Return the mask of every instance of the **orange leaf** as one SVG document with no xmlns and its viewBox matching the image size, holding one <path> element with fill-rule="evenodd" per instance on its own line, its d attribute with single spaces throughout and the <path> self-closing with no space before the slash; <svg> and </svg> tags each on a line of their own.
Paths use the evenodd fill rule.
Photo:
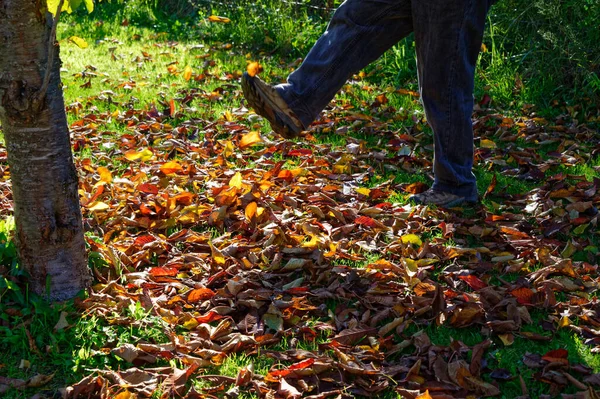
<svg viewBox="0 0 600 399">
<path fill-rule="evenodd" d="M 183 168 L 182 167 L 178 162 L 174 161 L 170 161 L 160 166 L 160 170 L 166 175 L 172 174 L 174 173 L 181 172 Z"/>
<path fill-rule="evenodd" d="M 263 69 L 261 65 L 257 62 L 251 62 L 247 67 L 247 73 L 252 77 L 253 77 L 260 73 Z"/>
<path fill-rule="evenodd" d="M 287 170 L 282 170 L 278 173 L 277 178 L 285 180 L 289 182 L 291 182 L 294 178 L 294 176 L 291 171 L 286 169 Z"/>
<path fill-rule="evenodd" d="M 258 207 L 256 202 L 252 202 L 248 204 L 245 210 L 245 215 L 247 218 L 247 219 L 251 220 L 252 218 L 256 213 Z"/>
<path fill-rule="evenodd" d="M 167 267 L 152 267 L 149 272 L 151 276 L 156 277 L 173 277 L 177 275 L 179 271 L 175 268 Z"/>
<path fill-rule="evenodd" d="M 436 290 L 436 286 L 432 284 L 424 282 L 420 282 L 422 283 L 418 283 L 414 288 L 414 291 L 417 296 L 422 296 L 427 294 L 428 293 L 437 291 Z"/>
<path fill-rule="evenodd" d="M 252 131 L 248 133 L 244 135 L 243 135 L 239 143 L 239 148 L 243 149 L 261 142 L 263 141 L 258 131 Z"/>
<path fill-rule="evenodd" d="M 111 172 L 105 167 L 101 166 L 99 167 L 98 167 L 97 171 L 100 177 L 100 181 L 106 183 L 111 183 L 113 179 Z"/>
<path fill-rule="evenodd" d="M 432 399 L 432 397 L 430 395 L 428 390 L 426 390 L 425 393 L 419 395 L 414 399 Z"/>
<path fill-rule="evenodd" d="M 493 192 L 496 187 L 497 183 L 497 178 L 495 173 L 484 195 L 484 199 L 486 197 Z"/>
<path fill-rule="evenodd" d="M 132 395 L 129 391 L 125 390 L 126 391 L 123 391 L 114 397 L 114 399 L 129 399 L 133 396 Z"/>
<path fill-rule="evenodd" d="M 170 116 L 173 117 L 175 115 L 176 111 L 174 99 L 171 99 L 169 103 L 170 107 Z"/>
<path fill-rule="evenodd" d="M 516 237 L 526 239 L 531 237 L 527 234 L 516 229 L 508 227 L 502 226 L 499 230 L 503 233 Z"/>
<path fill-rule="evenodd" d="M 421 193 L 427 190 L 428 188 L 429 187 L 425 184 L 421 182 L 418 182 L 410 184 L 408 186 L 404 187 L 404 191 L 411 194 L 416 194 Z"/>
<path fill-rule="evenodd" d="M 176 202 L 185 205 L 190 205 L 196 196 L 195 194 L 188 192 L 184 192 L 175 196 L 174 199 Z"/>
<path fill-rule="evenodd" d="M 517 302 L 521 304 L 531 304 L 534 293 L 532 290 L 526 287 L 521 287 L 511 291 L 510 294 L 517 298 Z"/>
<path fill-rule="evenodd" d="M 206 288 L 199 288 L 191 291 L 188 296 L 188 302 L 193 303 L 194 303 L 212 298 L 215 294 L 215 292 L 210 289 Z"/>
</svg>

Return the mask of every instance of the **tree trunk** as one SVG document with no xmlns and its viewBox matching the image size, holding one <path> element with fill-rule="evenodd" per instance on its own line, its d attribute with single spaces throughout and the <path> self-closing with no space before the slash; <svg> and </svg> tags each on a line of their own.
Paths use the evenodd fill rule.
<svg viewBox="0 0 600 399">
<path fill-rule="evenodd" d="M 46 9 L 46 0 L 0 0 L 0 121 L 5 138 L 12 182 L 16 228 L 16 241 L 20 264 L 30 275 L 29 288 L 36 293 L 42 295 L 48 294 L 51 300 L 61 300 L 71 298 L 90 284 L 91 278 L 88 268 L 83 234 L 82 219 L 78 196 L 78 178 L 73 162 L 60 78 L 60 60 L 56 43 L 54 61 L 48 65 L 52 18 Z M 46 93 L 40 92 L 47 66 L 52 69 Z"/>
</svg>

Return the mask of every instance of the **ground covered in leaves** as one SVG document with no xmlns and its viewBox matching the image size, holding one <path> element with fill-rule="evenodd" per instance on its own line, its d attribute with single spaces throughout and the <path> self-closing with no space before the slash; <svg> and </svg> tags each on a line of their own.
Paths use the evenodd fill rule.
<svg viewBox="0 0 600 399">
<path fill-rule="evenodd" d="M 598 109 L 554 103 L 554 115 L 542 119 L 532 105 L 509 113 L 497 109 L 489 97 L 479 98 L 475 116 L 476 166 L 482 205 L 440 210 L 408 203 L 408 196 L 429 187 L 433 154 L 432 137 L 414 91 L 380 86 L 365 73 L 355 76 L 302 139 L 291 141 L 275 136 L 261 119 L 245 107 L 238 81 L 248 61 L 260 59 L 266 68 L 262 79 L 279 82 L 298 62 L 242 52 L 230 43 L 169 41 L 159 33 L 141 30 L 122 38 L 102 38 L 83 50 L 63 40 L 65 92 L 95 286 L 46 327 L 58 334 L 74 331 L 73 374 L 57 384 L 66 398 L 186 397 L 191 398 L 311 398 L 380 397 L 425 398 L 532 397 L 597 398 L 600 387 L 600 303 L 598 299 L 598 207 L 600 203 Z M 3 298 L 3 334 L 20 329 L 28 336 L 11 334 L 31 351 L 21 374 L 6 375 L 11 365 L 0 367 L 0 385 L 7 395 L 25 392 L 52 395 L 42 387 L 54 376 L 41 366 L 45 356 L 62 350 L 52 340 L 36 339 L 17 300 Z M 11 215 L 9 172 L 3 148 L 2 215 Z M 214 18 L 202 22 L 203 29 L 228 22 Z M 5 284 L 19 282 L 3 268 Z"/>
</svg>

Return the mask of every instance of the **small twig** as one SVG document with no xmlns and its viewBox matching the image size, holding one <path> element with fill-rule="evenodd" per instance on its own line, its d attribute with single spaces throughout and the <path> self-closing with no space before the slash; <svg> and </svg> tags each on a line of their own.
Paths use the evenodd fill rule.
<svg viewBox="0 0 600 399">
<path fill-rule="evenodd" d="M 42 85 L 36 96 L 39 101 L 45 96 L 48 88 L 52 67 L 54 60 L 55 52 L 56 31 L 58 22 L 64 2 L 64 0 L 60 0 L 55 16 L 54 16 L 51 30 L 48 45 L 48 56 L 45 74 Z"/>
</svg>

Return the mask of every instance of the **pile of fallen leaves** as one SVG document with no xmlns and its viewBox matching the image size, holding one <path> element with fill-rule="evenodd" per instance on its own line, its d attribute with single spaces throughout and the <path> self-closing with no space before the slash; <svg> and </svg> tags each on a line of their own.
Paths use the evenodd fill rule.
<svg viewBox="0 0 600 399">
<path fill-rule="evenodd" d="M 593 247 L 597 239 L 600 180 L 560 173 L 558 166 L 584 165 L 599 154 L 598 133 L 585 125 L 525 117 L 511 120 L 490 110 L 480 110 L 476 126 L 476 162 L 494 172 L 537 184 L 535 189 L 522 195 L 508 195 L 494 178 L 485 193 L 494 206 L 449 210 L 410 205 L 398 200 L 428 187 L 421 183 L 410 184 L 389 178 L 370 185 L 380 175 L 431 173 L 432 147 L 423 119 L 416 119 L 412 131 L 391 131 L 383 120 L 397 111 L 386 107 L 385 95 L 377 95 L 369 116 L 340 102 L 334 104 L 298 143 L 259 133 L 258 117 L 242 106 L 211 120 L 196 118 L 188 108 L 192 102 L 215 102 L 224 94 L 241 98 L 239 85 L 225 82 L 220 90 L 184 89 L 173 99 L 148 106 L 120 103 L 112 91 L 99 94 L 99 102 L 109 98 L 117 111 L 82 111 L 82 104 L 70 104 L 68 112 L 79 116 L 71 127 L 75 153 L 91 152 L 93 156 L 76 156 L 86 230 L 99 239 L 87 238 L 90 248 L 106 265 L 92 269 L 97 283 L 79 305 L 84 317 L 95 316 L 111 324 L 130 326 L 145 324 L 124 311 L 137 303 L 160 324 L 170 343 L 140 342 L 95 348 L 99 356 L 113 355 L 123 360 L 121 370 L 90 370 L 89 376 L 64 391 L 67 398 L 125 398 L 153 396 L 198 398 L 237 397 L 244 391 L 262 398 L 313 398 L 371 396 L 394 390 L 406 398 L 473 398 L 499 395 L 501 382 L 521 378 L 489 364 L 492 349 L 511 345 L 516 337 L 550 343 L 558 329 L 569 329 L 596 353 L 600 350 L 600 305 L 595 294 L 598 288 L 597 259 Z M 597 398 L 600 376 L 584 365 L 569 361 L 567 350 L 557 349 L 542 353 L 528 353 L 521 359 L 524 366 L 535 370 L 534 378 L 550 386 L 552 395 L 574 386 L 579 393 L 562 395 L 566 398 Z M 266 375 L 257 374 L 251 365 L 240 370 L 237 377 L 207 374 L 234 353 L 274 358 L 277 362 Z M 486 337 L 473 347 L 455 339 L 447 346 L 433 344 L 424 327 L 470 328 Z M 344 136 L 343 148 L 318 142 L 326 134 Z M 538 147 L 559 142 L 558 149 L 542 159 Z M 127 132 L 118 135 L 103 128 L 110 123 L 121 124 Z M 356 131 L 378 138 L 375 144 L 351 136 Z M 544 334 L 522 330 L 533 323 L 541 323 Z M 299 342 L 315 342 L 317 350 L 299 349 Z M 587 261 L 572 261 L 575 252 L 588 253 Z M 272 349 L 285 340 L 289 346 L 284 352 Z M 528 397 L 527 381 L 521 380 L 523 398 Z M 0 203 L 4 213 L 10 212 L 10 204 Z M 544 317 L 535 319 L 531 311 L 541 311 Z"/>
</svg>

